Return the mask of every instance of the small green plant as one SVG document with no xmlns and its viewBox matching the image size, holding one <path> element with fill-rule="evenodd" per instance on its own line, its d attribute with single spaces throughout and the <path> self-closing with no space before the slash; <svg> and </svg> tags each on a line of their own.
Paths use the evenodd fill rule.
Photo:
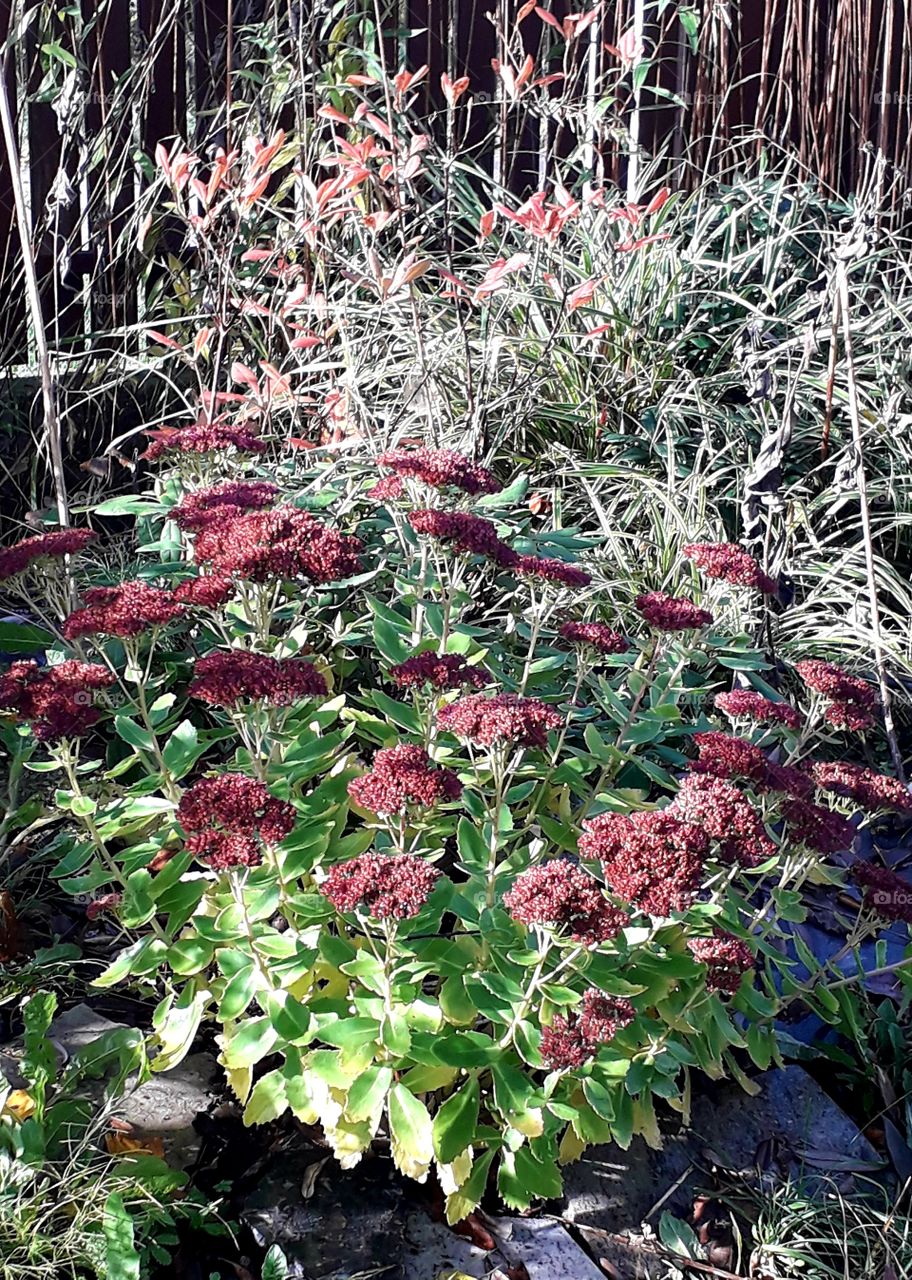
<svg viewBox="0 0 912 1280">
<path fill-rule="evenodd" d="M 841 1192 L 835 1184 L 823 1193 L 819 1187 L 812 1193 L 799 1184 L 785 1184 L 767 1196 L 757 1196 L 751 1265 L 757 1275 L 769 1276 L 769 1280 L 839 1280 L 850 1275 L 856 1280 L 908 1280 L 912 1275 L 912 1217 L 909 1212 L 908 1184 L 896 1196 L 875 1182 L 863 1180 L 852 1197 Z"/>
<path fill-rule="evenodd" d="M 106 1099 L 114 1098 L 130 1074 L 146 1071 L 144 1040 L 140 1031 L 124 1028 L 104 1034 L 61 1068 L 48 1033 L 57 1000 L 50 992 L 37 992 L 23 1002 L 24 1050 L 21 1065 L 26 1085 L 16 1089 L 0 1079 L 0 1275 L 5 1280 L 51 1275 L 65 1277 L 96 1275 L 104 1280 L 146 1276 L 153 1265 L 168 1265 L 182 1223 L 207 1231 L 222 1231 L 215 1209 L 186 1191 L 187 1178 L 155 1155 L 140 1149 L 112 1158 L 104 1148 L 109 1108 L 99 1104 L 90 1082 L 104 1075 Z"/>
</svg>

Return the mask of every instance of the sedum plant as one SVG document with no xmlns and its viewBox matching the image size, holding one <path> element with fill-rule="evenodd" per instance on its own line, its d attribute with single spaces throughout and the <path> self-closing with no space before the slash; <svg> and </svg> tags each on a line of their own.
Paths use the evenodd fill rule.
<svg viewBox="0 0 912 1280">
<path fill-rule="evenodd" d="M 782 945 L 783 925 L 803 918 L 802 887 L 840 882 L 857 831 L 847 812 L 912 808 L 907 791 L 893 779 L 852 763 L 814 758 L 820 744 L 876 724 L 876 694 L 865 680 L 819 659 L 800 663 L 785 681 L 797 700 L 785 700 L 764 680 L 765 660 L 725 619 L 769 610 L 776 583 L 739 547 L 694 542 L 686 551 L 703 582 L 700 600 L 645 592 L 619 617 L 602 615 L 598 548 L 571 530 L 529 535 L 516 483 L 505 489 L 490 471 L 447 449 L 397 448 L 308 475 L 278 463 L 275 482 L 261 479 L 257 450 L 219 430 L 192 425 L 170 437 L 154 492 L 127 500 L 141 515 L 144 541 L 129 578 L 88 584 L 55 544 L 30 541 L 5 553 L 22 591 L 48 578 L 80 588 L 82 600 L 55 623 L 49 665 L 19 660 L 0 680 L 0 704 L 47 749 L 24 766 L 55 774 L 55 804 L 69 819 L 53 846 L 59 883 L 122 932 L 122 948 L 96 984 L 132 983 L 160 997 L 153 1019 L 153 1069 L 166 1072 L 188 1052 L 203 1022 L 216 1022 L 223 1069 L 251 1125 L 291 1113 L 321 1129 L 345 1167 L 381 1136 L 405 1175 L 439 1178 L 454 1222 L 477 1205 L 491 1180 L 511 1207 L 560 1194 L 560 1166 L 596 1142 L 660 1141 L 660 1107 L 686 1114 L 694 1072 L 750 1083 L 746 1063 L 762 1069 L 780 1060 L 773 1023 L 784 1004 L 801 997 L 827 1017 L 838 1006 L 819 968 L 802 982 Z M 856 861 L 848 946 L 875 931 L 884 915 L 910 919 L 907 886 L 887 869 Z M 751 677 L 725 690 L 724 670 Z"/>
</svg>

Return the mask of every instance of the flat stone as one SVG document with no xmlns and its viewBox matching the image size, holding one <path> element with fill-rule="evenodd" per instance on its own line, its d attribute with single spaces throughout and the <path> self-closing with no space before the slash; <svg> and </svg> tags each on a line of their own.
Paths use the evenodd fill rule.
<svg viewBox="0 0 912 1280">
<path fill-rule="evenodd" d="M 821 1178 L 850 1178 L 854 1172 L 873 1172 L 884 1164 L 854 1123 L 799 1065 L 792 1065 L 757 1076 L 760 1092 L 752 1097 L 732 1082 L 708 1083 L 700 1096 L 694 1099 L 690 1126 L 666 1133 L 662 1150 L 654 1151 L 635 1138 L 626 1152 L 614 1144 L 593 1148 L 565 1170 L 566 1218 L 576 1224 L 594 1252 L 611 1260 L 623 1280 L 636 1280 L 648 1274 L 649 1262 L 622 1248 L 611 1247 L 605 1235 L 637 1232 L 644 1221 L 656 1229 L 661 1211 L 688 1220 L 698 1188 L 706 1186 L 705 1170 L 712 1165 L 748 1172 L 759 1164 L 775 1166 L 806 1178 L 819 1171 Z"/>
<path fill-rule="evenodd" d="M 81 1003 L 55 1016 L 50 1026 L 48 1034 L 50 1040 L 63 1050 L 68 1057 L 73 1056 L 106 1033 L 121 1029 L 122 1025 L 95 1013 L 87 1004 Z"/>
<path fill-rule="evenodd" d="M 161 1138 L 168 1161 L 179 1168 L 191 1163 L 199 1148 L 199 1138 L 194 1127 L 194 1121 L 199 1113 L 207 1109 L 211 1100 L 210 1085 L 218 1069 L 214 1059 L 204 1054 L 191 1054 L 171 1071 L 153 1076 L 140 1085 L 134 1077 L 127 1081 L 124 1094 L 113 1102 L 111 1114 L 129 1124 L 136 1138 Z M 96 1013 L 87 1004 L 80 1004 L 55 1017 L 49 1029 L 49 1038 L 65 1059 L 71 1058 L 104 1035 L 125 1027 Z M 85 1081 L 85 1092 L 98 1097 L 104 1088 L 97 1081 Z"/>
<path fill-rule="evenodd" d="M 531 1280 L 605 1280 L 604 1274 L 559 1222 L 545 1218 L 489 1218 L 499 1248 L 510 1265 L 524 1264 Z"/>
<path fill-rule="evenodd" d="M 444 1223 L 432 1221 L 426 1213 L 414 1213 L 407 1219 L 404 1243 L 405 1253 L 401 1274 L 402 1280 L 436 1280 L 439 1276 L 454 1272 L 481 1280 L 489 1274 L 489 1260 L 492 1256 L 463 1237 L 456 1234 Z"/>
<path fill-rule="evenodd" d="M 184 1168 L 194 1160 L 199 1148 L 200 1138 L 193 1124 L 197 1115 L 207 1109 L 211 1100 L 211 1084 L 217 1070 L 215 1060 L 205 1054 L 191 1054 L 168 1073 L 154 1075 L 144 1083 L 131 1088 L 129 1081 L 125 1094 L 116 1101 L 113 1114 L 130 1124 L 134 1137 L 162 1137 L 168 1162 Z"/>
</svg>

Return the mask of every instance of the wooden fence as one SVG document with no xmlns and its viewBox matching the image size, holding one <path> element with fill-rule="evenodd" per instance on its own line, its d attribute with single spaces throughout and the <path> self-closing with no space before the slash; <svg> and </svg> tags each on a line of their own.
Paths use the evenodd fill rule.
<svg viewBox="0 0 912 1280">
<path fill-rule="evenodd" d="M 888 158 L 889 203 L 902 210 L 912 181 L 912 0 L 602 0 L 594 21 L 562 62 L 566 80 L 554 89 L 554 116 L 508 113 L 492 61 L 515 62 L 519 45 L 538 60 L 553 56 L 563 37 L 534 9 L 515 27 L 518 0 L 82 0 L 65 11 L 45 0 L 0 0 L 0 43 L 5 48 L 4 71 L 19 133 L 20 167 L 52 348 L 78 347 L 82 335 L 134 323 L 137 313 L 135 278 L 123 240 L 157 140 L 180 136 L 202 151 L 219 139 L 228 100 L 247 99 L 265 130 L 278 121 L 293 124 L 308 114 L 294 92 L 278 98 L 269 84 L 269 41 L 292 41 L 306 66 L 319 68 L 346 17 L 381 22 L 387 65 L 430 66 L 424 86 L 428 107 L 440 106 L 440 74 L 470 76 L 479 129 L 501 127 L 501 179 L 518 196 L 540 184 L 542 154 L 567 154 L 581 138 L 596 87 L 624 36 L 642 27 L 644 57 L 651 61 L 641 89 L 623 106 L 645 154 L 660 153 L 675 184 L 691 184 L 725 145 L 740 139 L 748 157 L 764 145 L 789 149 L 825 189 L 850 193 L 863 179 L 869 144 Z M 0 158 L 0 366 L 28 359 L 27 325 L 9 165 Z M 628 147 L 616 135 L 596 148 L 604 177 L 623 183 L 630 177 Z M 556 18 L 593 7 L 589 0 L 542 0 Z M 569 83 L 579 110 L 566 110 Z"/>
</svg>

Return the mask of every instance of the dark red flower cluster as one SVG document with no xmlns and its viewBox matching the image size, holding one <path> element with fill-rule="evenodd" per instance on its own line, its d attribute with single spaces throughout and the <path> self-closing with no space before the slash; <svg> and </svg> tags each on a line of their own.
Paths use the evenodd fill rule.
<svg viewBox="0 0 912 1280">
<path fill-rule="evenodd" d="M 701 827 L 718 846 L 721 860 L 746 866 L 756 866 L 776 854 L 776 846 L 767 833 L 760 815 L 743 792 L 731 782 L 712 776 L 689 774 L 682 781 L 677 796 L 669 808 L 685 822 Z"/>
<path fill-rule="evenodd" d="M 415 655 L 390 668 L 390 677 L 399 687 L 412 688 L 426 685 L 441 691 L 466 687 L 483 688 L 487 682 L 485 675 L 479 668 L 468 665 L 465 659 L 459 654 L 439 654 L 430 650 Z"/>
<path fill-rule="evenodd" d="M 650 626 L 657 630 L 671 632 L 698 629 L 711 625 L 714 621 L 713 616 L 709 611 L 699 608 L 693 601 L 682 597 L 673 597 L 665 593 L 656 591 L 639 595 L 634 602 L 637 610 Z"/>
<path fill-rule="evenodd" d="M 743 718 L 762 723 L 780 723 L 794 730 L 800 728 L 801 718 L 797 710 L 785 702 L 774 701 L 753 690 L 740 688 L 715 695 L 714 706 L 732 718 Z"/>
<path fill-rule="evenodd" d="M 492 695 L 476 694 L 466 696 L 444 707 L 438 712 L 437 721 L 440 728 L 460 738 L 482 746 L 490 746 L 496 743 L 507 743 L 517 746 L 545 747 L 548 732 L 561 726 L 562 718 L 554 708 L 534 698 L 526 698 L 510 692 Z"/>
<path fill-rule="evenodd" d="M 194 678 L 188 689 L 189 694 L 212 705 L 225 707 L 246 701 L 262 701 L 274 706 L 286 706 L 315 697 L 325 697 L 327 693 L 326 681 L 310 662 L 299 658 L 277 659 L 271 656 L 237 649 L 211 652 L 197 661 L 194 667 Z"/>
<path fill-rule="evenodd" d="M 188 495 L 169 513 L 182 530 L 197 531 L 212 521 L 228 519 L 242 514 L 246 511 L 265 508 L 273 503 L 279 490 L 273 483 L 262 481 L 229 481 L 218 485 L 198 490 Z"/>
<path fill-rule="evenodd" d="M 829 809 L 802 798 L 791 798 L 782 805 L 782 813 L 787 823 L 789 837 L 822 854 L 828 855 L 844 851 L 852 847 L 856 832 L 850 821 Z"/>
<path fill-rule="evenodd" d="M 581 588 L 590 584 L 592 580 L 591 575 L 577 566 L 556 558 L 523 555 L 519 557 L 515 566 L 518 573 L 526 577 L 530 577 L 572 588 Z"/>
<path fill-rule="evenodd" d="M 256 866 L 262 861 L 262 844 L 277 844 L 289 834 L 295 823 L 295 811 L 291 805 L 272 795 L 262 783 L 240 773 L 225 773 L 216 777 L 200 779 L 184 792 L 177 809 L 177 817 L 187 835 L 186 848 L 214 869 L 221 870 L 237 866 Z"/>
<path fill-rule="evenodd" d="M 875 718 L 870 709 L 853 702 L 834 702 L 827 705 L 824 711 L 824 719 L 834 728 L 845 731 L 858 732 L 868 729 L 875 723 Z"/>
<path fill-rule="evenodd" d="M 852 866 L 850 874 L 855 883 L 864 888 L 864 906 L 884 919 L 900 921 L 912 925 L 912 882 L 881 866 L 865 861 L 859 861 Z"/>
<path fill-rule="evenodd" d="M 28 660 L 13 663 L 0 680 L 0 708 L 13 711 L 19 719 L 29 723 L 36 738 L 42 741 L 55 741 L 63 738 L 83 736 L 98 720 L 100 713 L 94 704 L 94 692 L 115 684 L 115 676 L 104 666 L 69 660 L 52 667 L 41 667 L 36 662 Z"/>
<path fill-rule="evenodd" d="M 683 555 L 692 560 L 707 577 L 723 580 L 735 585 L 753 587 L 766 594 L 775 594 L 777 586 L 774 580 L 764 573 L 756 559 L 736 544 L 726 543 L 695 543 L 683 547 Z"/>
<path fill-rule="evenodd" d="M 821 762 L 811 766 L 811 773 L 815 782 L 821 789 L 855 801 L 860 807 L 873 812 L 884 809 L 912 812 L 912 796 L 906 786 L 897 779 L 848 762 Z"/>
<path fill-rule="evenodd" d="M 528 926 L 541 925 L 566 930 L 572 939 L 589 947 L 615 938 L 628 921 L 626 913 L 611 904 L 601 891 L 597 881 L 579 866 L 565 859 L 558 858 L 533 866 L 519 875 L 502 901 L 515 920 Z"/>
<path fill-rule="evenodd" d="M 804 682 L 808 687 L 830 699 L 824 714 L 827 721 L 835 728 L 854 731 L 860 731 L 869 727 L 875 722 L 871 711 L 877 700 L 875 690 L 863 679 L 851 675 L 836 665 L 820 660 L 808 659 L 796 663 L 796 669 Z"/>
<path fill-rule="evenodd" d="M 669 809 L 658 811 L 638 812 L 628 815 L 607 813 L 586 821 L 579 843 L 581 855 L 601 861 L 607 884 L 618 897 L 652 915 L 667 916 L 673 911 L 686 909 L 700 886 L 704 862 L 709 850 L 709 837 L 702 828 L 682 820 Z"/>
<path fill-rule="evenodd" d="M 770 788 L 770 763 L 765 753 L 757 746 L 746 739 L 712 730 L 695 734 L 694 739 L 698 749 L 698 760 L 691 765 L 693 772 L 725 779 L 737 778 L 748 779 L 760 788 Z"/>
<path fill-rule="evenodd" d="M 597 622 L 581 622 L 571 621 L 560 626 L 559 636 L 571 643 L 589 647 L 605 655 L 619 654 L 627 651 L 630 647 L 630 642 L 622 635 L 605 624 Z"/>
<path fill-rule="evenodd" d="M 85 607 L 76 610 L 64 621 L 63 632 L 66 639 L 73 640 L 86 635 L 104 635 L 125 638 L 134 637 L 154 627 L 166 625 L 180 618 L 184 610 L 171 591 L 152 587 L 140 580 L 128 580 L 116 586 L 93 588 L 84 593 Z"/>
<path fill-rule="evenodd" d="M 408 516 L 409 522 L 417 533 L 426 535 L 448 544 L 456 551 L 463 554 L 476 554 L 486 557 L 502 567 L 515 567 L 521 558 L 497 534 L 495 526 L 491 521 L 468 512 L 453 512 L 431 509 L 413 510 Z"/>
<path fill-rule="evenodd" d="M 255 582 L 264 582 L 273 578 L 302 579 L 319 584 L 342 580 L 360 572 L 359 553 L 364 549 L 359 539 L 341 533 L 326 525 L 304 510 L 290 506 L 281 506 L 271 510 L 254 511 L 234 518 L 205 525 L 196 536 L 196 556 L 202 562 L 210 563 L 216 573 L 231 574 Z"/>
<path fill-rule="evenodd" d="M 412 854 L 383 855 L 371 851 L 331 868 L 320 889 L 339 912 L 351 912 L 360 908 L 364 913 L 377 919 L 403 919 L 415 917 L 427 902 L 440 876 L 440 872 L 419 856 Z"/>
<path fill-rule="evenodd" d="M 456 451 L 422 447 L 415 449 L 393 449 L 380 454 L 377 461 L 380 466 L 393 471 L 400 477 L 414 478 L 433 488 L 457 488 L 472 496 L 497 493 L 502 487 L 490 471 L 474 463 L 468 458 Z"/>
<path fill-rule="evenodd" d="M 867 682 L 860 678 L 851 675 L 836 665 L 822 660 L 808 659 L 797 662 L 796 668 L 803 681 L 808 687 L 834 701 L 844 701 L 853 702 L 863 706 L 872 706 L 876 700 L 876 693 Z"/>
<path fill-rule="evenodd" d="M 402 479 L 397 475 L 390 475 L 383 478 L 365 492 L 365 497 L 375 502 L 380 503 L 398 500 L 402 496 L 404 487 Z"/>
<path fill-rule="evenodd" d="M 98 536 L 92 530 L 67 528 L 27 537 L 7 548 L 0 549 L 0 582 L 28 569 L 34 562 L 77 553 Z"/>
<path fill-rule="evenodd" d="M 164 429 L 155 433 L 155 437 L 141 456 L 144 460 L 153 461 L 172 451 L 183 453 L 204 454 L 222 452 L 232 448 L 240 453 L 261 454 L 267 451 L 267 443 L 248 428 L 234 426 L 225 422 L 218 421 L 198 423 L 179 430 Z M 154 435 L 150 430 L 146 435 Z"/>
<path fill-rule="evenodd" d="M 348 792 L 357 804 L 377 814 L 386 816 L 403 812 L 410 806 L 431 807 L 445 800 L 455 800 L 461 795 L 462 785 L 453 770 L 436 766 L 423 748 L 417 745 L 401 744 L 394 747 L 379 750 L 374 758 L 372 771 L 349 782 Z"/>
<path fill-rule="evenodd" d="M 753 968 L 755 959 L 753 951 L 747 943 L 724 930 L 716 929 L 712 936 L 693 938 L 688 941 L 688 946 L 697 961 L 707 966 L 706 986 L 708 990 L 735 994 L 740 987 L 742 976 Z"/>
<path fill-rule="evenodd" d="M 566 1070 L 581 1066 L 595 1056 L 601 1046 L 611 1041 L 618 1031 L 632 1022 L 636 1015 L 633 1005 L 627 1000 L 607 996 L 595 989 L 589 989 L 584 994 L 578 1010 L 566 1015 L 556 1015 L 550 1026 L 542 1028 L 541 1054 L 546 1066 L 553 1070 Z"/>
<path fill-rule="evenodd" d="M 219 607 L 232 597 L 235 589 L 233 581 L 230 576 L 215 574 L 204 574 L 197 577 L 186 579 L 177 585 L 174 590 L 174 597 L 180 603 L 188 606 L 214 609 Z"/>
</svg>

